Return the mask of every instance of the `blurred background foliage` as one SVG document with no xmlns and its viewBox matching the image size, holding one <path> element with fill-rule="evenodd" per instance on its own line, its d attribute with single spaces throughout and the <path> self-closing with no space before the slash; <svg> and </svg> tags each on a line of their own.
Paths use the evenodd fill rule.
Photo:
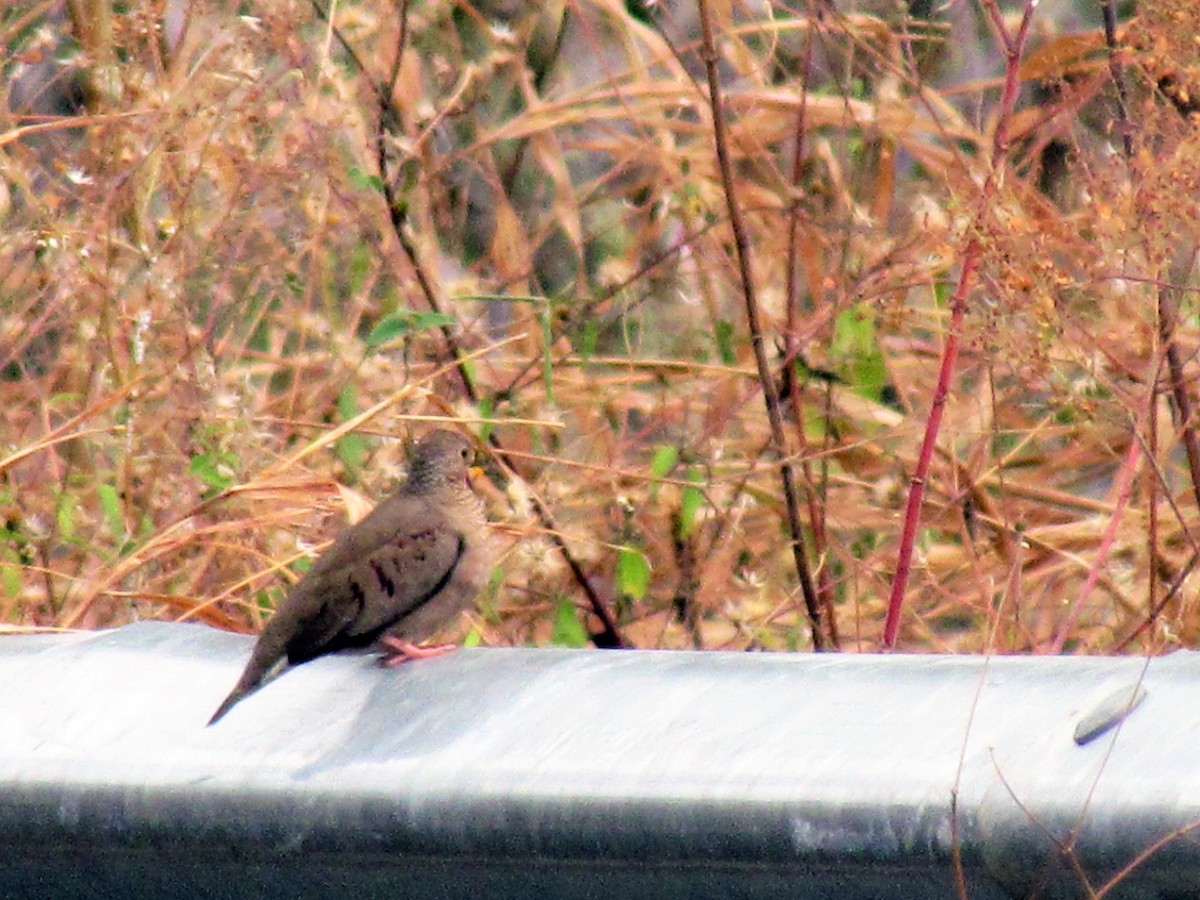
<svg viewBox="0 0 1200 900">
<path fill-rule="evenodd" d="M 456 635 L 476 644 L 583 643 L 603 629 L 592 604 L 610 609 L 624 641 L 638 647 L 806 649 L 812 645 L 797 579 L 719 171 L 695 4 L 573 0 L 539 3 L 446 0 L 235 3 L 198 0 L 44 0 L 3 6 L 0 135 L 0 620 L 12 627 L 104 627 L 137 618 L 192 619 L 227 628 L 257 628 L 323 542 L 402 477 L 405 440 L 443 418 L 494 442 L 486 502 L 503 550 L 490 593 Z M 1043 2 L 1034 17 L 1004 169 L 993 194 L 984 195 L 1005 56 L 981 4 L 711 2 L 737 192 L 753 248 L 753 276 L 802 490 L 806 548 L 831 638 L 845 650 L 876 648 L 895 565 L 901 512 L 936 384 L 950 296 L 968 239 L 983 248 L 926 497 L 899 643 L 909 650 L 1039 651 L 1063 631 L 1069 651 L 1162 650 L 1196 641 L 1197 471 L 1189 459 L 1198 329 L 1194 287 L 1200 199 L 1200 58 L 1190 2 L 1114 8 L 1106 36 L 1099 4 Z"/>
</svg>

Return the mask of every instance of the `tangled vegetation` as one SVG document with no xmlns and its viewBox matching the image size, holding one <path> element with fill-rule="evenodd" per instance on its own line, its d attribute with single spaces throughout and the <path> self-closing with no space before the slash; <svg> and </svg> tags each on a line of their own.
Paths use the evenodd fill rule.
<svg viewBox="0 0 1200 900">
<path fill-rule="evenodd" d="M 487 504 L 503 549 L 489 595 L 462 629 L 470 642 L 746 649 L 879 648 L 891 610 L 899 648 L 938 651 L 1055 652 L 1162 651 L 1200 639 L 1197 581 L 1200 469 L 1193 411 L 1198 344 L 1195 261 L 1200 231 L 1200 56 L 1189 3 L 1160 2 L 1118 20 L 1112 6 L 1088 10 L 1094 21 L 980 2 L 840 11 L 825 3 L 404 2 L 278 0 L 240 16 L 220 4 L 43 0 L 4 7 L 0 138 L 0 620 L 12 627 L 96 628 L 148 617 L 255 629 L 341 522 L 357 518 L 403 474 L 405 438 L 447 418 L 477 436 L 488 460 Z"/>
</svg>

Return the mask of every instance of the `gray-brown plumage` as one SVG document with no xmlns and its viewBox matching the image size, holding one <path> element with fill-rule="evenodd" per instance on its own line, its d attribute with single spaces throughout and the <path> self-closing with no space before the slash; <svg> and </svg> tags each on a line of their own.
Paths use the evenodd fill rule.
<svg viewBox="0 0 1200 900">
<path fill-rule="evenodd" d="M 442 652 L 453 645 L 425 648 L 415 647 L 469 606 L 490 575 L 491 562 L 481 505 L 469 486 L 469 466 L 474 453 L 466 437 L 447 430 L 433 430 L 417 444 L 405 484 L 357 524 L 345 531 L 287 596 L 265 628 L 238 683 L 208 723 L 213 724 L 275 672 L 339 650 L 364 647 L 379 642 L 394 650 L 393 664 Z"/>
</svg>

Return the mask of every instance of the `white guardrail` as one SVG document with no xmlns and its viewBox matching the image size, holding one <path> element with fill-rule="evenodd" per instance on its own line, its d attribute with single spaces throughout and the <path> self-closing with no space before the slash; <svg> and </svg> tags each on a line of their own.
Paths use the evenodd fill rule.
<svg viewBox="0 0 1200 900">
<path fill-rule="evenodd" d="M 244 665 L 252 639 L 196 626 L 145 623 L 108 632 L 0 637 L 0 897 L 439 898 L 938 898 L 1082 897 L 1112 885 L 1108 898 L 1200 898 L 1200 654 L 1178 653 L 1160 659 L 707 653 L 474 648 L 388 670 L 368 655 L 336 655 L 297 667 L 248 698 L 212 729 L 204 726 Z"/>
</svg>

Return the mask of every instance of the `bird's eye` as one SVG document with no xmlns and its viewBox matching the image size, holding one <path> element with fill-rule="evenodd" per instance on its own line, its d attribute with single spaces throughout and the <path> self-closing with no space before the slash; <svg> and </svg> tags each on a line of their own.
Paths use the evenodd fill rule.
<svg viewBox="0 0 1200 900">
<path fill-rule="evenodd" d="M 460 451 L 460 456 L 464 461 L 468 461 L 470 457 L 470 453 L 469 448 L 464 447 Z"/>
</svg>

